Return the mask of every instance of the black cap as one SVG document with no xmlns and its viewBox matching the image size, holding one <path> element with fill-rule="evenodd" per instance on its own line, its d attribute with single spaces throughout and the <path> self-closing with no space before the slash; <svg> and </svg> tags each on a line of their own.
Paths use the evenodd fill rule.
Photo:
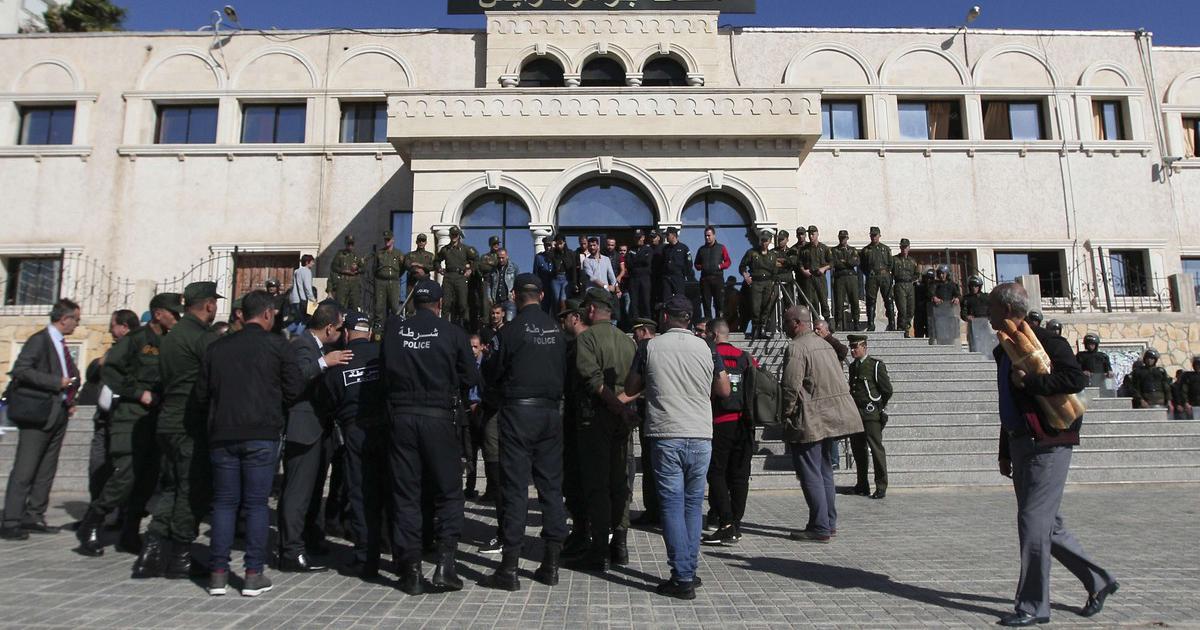
<svg viewBox="0 0 1200 630">
<path fill-rule="evenodd" d="M 165 309 L 173 313 L 178 316 L 182 313 L 183 305 L 183 299 L 181 295 L 177 293 L 162 293 L 154 296 L 150 302 L 149 307 L 152 310 L 158 308 Z"/>
<path fill-rule="evenodd" d="M 847 337 L 849 345 L 853 345 L 859 343 L 866 343 L 868 339 L 866 335 L 856 334 L 852 334 Z"/>
<path fill-rule="evenodd" d="M 441 286 L 437 283 L 431 280 L 422 280 L 416 286 L 413 299 L 415 303 L 420 304 L 434 303 L 443 298 L 443 292 Z"/>
<path fill-rule="evenodd" d="M 664 311 L 671 315 L 685 315 L 690 317 L 693 311 L 693 306 L 690 300 L 680 293 L 669 298 L 663 305 Z"/>
<path fill-rule="evenodd" d="M 1149 348 L 1144 352 L 1143 358 L 1152 358 L 1157 360 L 1160 356 L 1158 351 L 1153 348 Z"/>
<path fill-rule="evenodd" d="M 449 234 L 451 237 L 455 236 L 459 236 L 462 234 L 461 229 L 457 226 L 451 226 L 449 229 Z"/>
<path fill-rule="evenodd" d="M 667 228 L 666 233 L 669 235 L 678 235 L 678 230 L 676 227 L 672 226 Z"/>
<path fill-rule="evenodd" d="M 351 310 L 345 314 L 341 329 L 345 331 L 354 330 L 360 332 L 371 332 L 370 318 L 365 314 L 357 310 Z"/>
<path fill-rule="evenodd" d="M 1043 314 L 1039 311 L 1031 311 L 1026 315 L 1026 320 L 1035 325 L 1040 326 L 1043 320 Z"/>
<path fill-rule="evenodd" d="M 566 299 L 565 308 L 557 314 L 559 319 L 571 314 L 580 314 L 582 310 L 582 301 L 577 298 Z"/>
<path fill-rule="evenodd" d="M 533 289 L 540 291 L 544 290 L 543 284 L 540 278 L 531 273 L 521 273 L 515 276 L 515 284 L 514 289 L 518 291 Z"/>
<path fill-rule="evenodd" d="M 583 305 L 585 307 L 592 303 L 603 305 L 612 310 L 614 303 L 614 299 L 611 293 L 605 289 L 598 287 L 592 287 L 587 289 L 585 297 L 583 301 Z"/>
<path fill-rule="evenodd" d="M 1094 333 L 1087 333 L 1084 337 L 1084 343 L 1093 343 L 1100 344 L 1100 338 L 1098 334 Z"/>
</svg>

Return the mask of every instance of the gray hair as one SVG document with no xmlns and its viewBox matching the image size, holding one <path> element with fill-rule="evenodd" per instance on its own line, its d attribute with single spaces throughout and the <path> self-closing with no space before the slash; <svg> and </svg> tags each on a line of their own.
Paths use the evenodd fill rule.
<svg viewBox="0 0 1200 630">
<path fill-rule="evenodd" d="M 812 319 L 811 310 L 804 306 L 794 305 L 786 309 L 784 316 L 785 320 L 795 321 L 801 324 L 804 330 L 812 330 Z"/>
<path fill-rule="evenodd" d="M 1009 315 L 1023 318 L 1029 313 L 1029 297 L 1023 285 L 1013 282 L 998 284 L 990 293 L 990 302 L 1004 307 Z"/>
</svg>

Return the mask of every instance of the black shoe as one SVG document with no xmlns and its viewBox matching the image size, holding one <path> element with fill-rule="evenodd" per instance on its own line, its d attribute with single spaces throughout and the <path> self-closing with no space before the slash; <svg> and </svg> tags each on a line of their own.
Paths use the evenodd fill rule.
<svg viewBox="0 0 1200 630">
<path fill-rule="evenodd" d="M 99 537 L 104 524 L 105 516 L 93 508 L 88 508 L 76 532 L 76 537 L 80 544 L 76 551 L 82 555 L 92 557 L 102 556 L 104 552 L 104 546 Z"/>
<path fill-rule="evenodd" d="M 740 533 L 735 525 L 729 524 L 712 533 L 703 535 L 700 542 L 705 545 L 722 546 L 729 546 L 736 545 L 741 539 Z"/>
<path fill-rule="evenodd" d="M 610 541 L 609 548 L 609 558 L 611 565 L 618 566 L 625 566 L 629 564 L 629 556 L 627 544 L 627 538 L 628 530 L 621 528 L 617 528 L 614 532 Z"/>
<path fill-rule="evenodd" d="M 166 565 L 163 570 L 163 577 L 170 579 L 188 579 L 193 577 L 193 561 L 190 550 L 190 544 L 183 544 L 175 547 L 167 556 Z"/>
<path fill-rule="evenodd" d="M 871 492 L 869 486 L 856 486 L 853 490 L 852 494 L 860 496 L 871 496 Z"/>
<path fill-rule="evenodd" d="M 497 568 L 494 573 L 481 580 L 480 585 L 489 588 L 514 592 L 521 590 L 518 577 L 519 557 L 519 549 L 504 551 L 501 563 Z"/>
<path fill-rule="evenodd" d="M 330 553 L 330 548 L 326 542 L 322 539 L 320 540 L 315 540 L 305 543 L 305 550 L 308 555 L 326 555 Z"/>
<path fill-rule="evenodd" d="M 251 572 L 247 571 L 241 591 L 242 597 L 255 597 L 272 589 L 272 581 L 262 572 Z"/>
<path fill-rule="evenodd" d="M 223 596 L 227 593 L 228 579 L 228 570 L 215 571 L 210 574 L 208 593 L 211 596 Z"/>
<path fill-rule="evenodd" d="M 695 586 L 691 583 L 678 582 L 674 579 L 670 579 L 661 583 L 657 586 L 656 591 L 659 595 L 670 597 L 683 600 L 695 600 Z"/>
<path fill-rule="evenodd" d="M 570 561 L 567 566 L 573 570 L 588 572 L 598 572 L 602 573 L 608 571 L 610 567 L 609 562 L 609 554 L 607 545 L 602 547 L 592 547 L 583 555 Z"/>
<path fill-rule="evenodd" d="M 26 540 L 30 537 L 29 532 L 19 527 L 0 527 L 0 539 L 17 541 Z"/>
<path fill-rule="evenodd" d="M 163 558 L 166 552 L 164 541 L 153 534 L 147 534 L 141 551 L 132 569 L 131 579 L 141 579 L 161 577 L 163 568 Z"/>
<path fill-rule="evenodd" d="M 543 584 L 550 586 L 556 586 L 559 582 L 559 566 L 561 558 L 562 543 L 552 542 L 546 542 L 542 563 L 534 574 L 534 579 Z"/>
<path fill-rule="evenodd" d="M 881 499 L 885 498 L 886 494 L 886 489 L 877 488 L 875 492 L 869 496 L 873 499 Z"/>
<path fill-rule="evenodd" d="M 278 564 L 278 569 L 283 572 L 308 573 L 323 572 L 328 570 L 329 567 L 313 563 L 306 554 L 301 554 L 293 559 L 285 556 L 280 558 Z"/>
<path fill-rule="evenodd" d="M 1117 592 L 1119 588 L 1119 583 L 1114 581 L 1095 594 L 1090 595 L 1085 605 L 1079 612 L 1080 616 L 1085 617 L 1091 617 L 1101 612 L 1105 601 L 1108 596 Z"/>
<path fill-rule="evenodd" d="M 1039 617 L 1026 613 L 1013 613 L 1013 614 L 1003 617 L 997 622 L 998 625 L 1009 627 L 1022 627 L 1049 623 L 1050 617 Z"/>
<path fill-rule="evenodd" d="M 493 537 L 486 543 L 480 545 L 477 550 L 478 553 L 487 554 L 498 554 L 502 552 L 503 547 L 498 538 Z"/>
<path fill-rule="evenodd" d="M 660 523 L 658 516 L 648 511 L 643 511 L 639 516 L 631 521 L 631 526 L 644 527 L 651 527 L 658 526 Z"/>
<path fill-rule="evenodd" d="M 564 542 L 561 557 L 568 560 L 576 559 L 584 555 L 589 551 L 590 539 L 587 533 L 587 525 L 575 525 Z"/>
<path fill-rule="evenodd" d="M 403 592 L 409 595 L 420 595 L 425 592 L 421 564 L 419 559 L 415 561 L 403 563 L 399 569 L 399 579 L 398 588 Z"/>
<path fill-rule="evenodd" d="M 355 560 L 338 571 L 341 574 L 350 577 L 356 577 L 365 581 L 370 581 L 377 580 L 380 576 L 379 571 L 380 565 L 377 559 L 373 561 L 361 561 Z"/>
<path fill-rule="evenodd" d="M 43 534 L 56 534 L 60 532 L 61 528 L 57 526 L 49 526 L 43 521 L 37 521 L 39 522 L 23 523 L 20 526 L 21 529 L 30 533 Z"/>
<path fill-rule="evenodd" d="M 136 555 L 140 554 L 143 542 L 139 534 L 140 524 L 140 519 L 136 520 L 127 517 L 122 521 L 121 532 L 115 549 L 119 552 Z"/>
<path fill-rule="evenodd" d="M 463 589 L 463 581 L 458 577 L 455 566 L 456 544 L 444 544 L 439 551 L 439 558 L 431 581 L 434 586 L 443 591 L 458 591 Z"/>
<path fill-rule="evenodd" d="M 828 534 L 822 534 L 812 530 L 804 529 L 806 530 L 799 530 L 789 533 L 790 540 L 800 541 L 826 543 L 830 542 L 832 535 Z"/>
<path fill-rule="evenodd" d="M 480 495 L 477 490 L 473 489 L 464 490 L 464 499 L 470 501 L 477 499 Z"/>
</svg>

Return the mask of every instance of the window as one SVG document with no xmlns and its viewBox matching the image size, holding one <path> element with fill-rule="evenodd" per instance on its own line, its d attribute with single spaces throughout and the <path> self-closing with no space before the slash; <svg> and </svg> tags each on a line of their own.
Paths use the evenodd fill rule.
<svg viewBox="0 0 1200 630">
<path fill-rule="evenodd" d="M 517 267 L 520 272 L 532 271 L 534 252 L 534 237 L 529 227 L 530 221 L 530 212 L 518 199 L 504 193 L 490 193 L 476 198 L 465 209 L 461 223 L 465 243 L 474 247 L 481 256 L 489 250 L 488 240 L 492 235 L 500 238 L 501 246 L 507 250 L 510 259 Z"/>
<path fill-rule="evenodd" d="M 625 70 L 618 61 L 608 57 L 597 57 L 588 62 L 583 68 L 581 75 L 581 87 L 621 87 L 626 86 Z"/>
<path fill-rule="evenodd" d="M 688 86 L 687 74 L 684 66 L 674 59 L 669 57 L 657 57 L 647 62 L 644 67 L 642 85 L 651 87 L 660 86 L 666 86 L 681 87 Z"/>
<path fill-rule="evenodd" d="M 1096 140 L 1126 140 L 1123 109 L 1121 101 L 1093 101 L 1093 118 Z"/>
<path fill-rule="evenodd" d="M 198 104 L 196 105 L 158 105 L 155 138 L 155 144 L 215 144 L 218 108 L 217 104 Z"/>
<path fill-rule="evenodd" d="M 1043 123 L 1043 108 L 1041 102 L 984 101 L 984 135 L 986 140 L 1011 140 L 1026 141 L 1046 139 Z"/>
<path fill-rule="evenodd" d="M 1183 127 L 1184 153 L 1183 157 L 1188 158 L 1194 158 L 1198 157 L 1197 148 L 1200 144 L 1200 118 L 1188 117 L 1182 118 Z"/>
<path fill-rule="evenodd" d="M 687 244 L 693 255 L 704 243 L 704 231 L 707 225 L 716 228 L 716 240 L 725 245 L 732 259 L 744 253 L 746 249 L 757 245 L 757 240 L 753 235 L 753 230 L 743 203 L 728 194 L 711 191 L 695 196 L 685 207 L 682 214 L 683 227 L 680 233 L 680 240 Z M 732 264 L 737 265 L 737 260 L 732 260 Z"/>
<path fill-rule="evenodd" d="M 1062 253 L 1058 251 L 1022 251 L 996 252 L 995 258 L 996 262 L 997 278 L 999 282 L 1012 282 L 1022 275 L 1038 275 L 1042 297 L 1061 298 L 1066 296 L 1062 270 Z"/>
<path fill-rule="evenodd" d="M 62 262 L 61 257 L 29 257 L 25 258 L 9 258 L 5 263 L 7 278 L 4 284 L 4 304 L 16 306 L 35 305 L 51 305 L 58 299 Z"/>
<path fill-rule="evenodd" d="M 646 194 L 637 186 L 620 179 L 604 177 L 588 180 L 574 187 L 564 195 L 558 209 L 557 217 L 559 228 L 588 228 L 603 227 L 626 228 L 650 227 L 656 224 L 654 205 Z"/>
<path fill-rule="evenodd" d="M 533 60 L 527 63 L 522 67 L 519 80 L 519 87 L 564 87 L 564 72 L 562 67 L 552 59 L 543 58 Z"/>
<path fill-rule="evenodd" d="M 1150 280 L 1146 252 L 1139 250 L 1109 250 L 1107 258 L 1107 263 L 1114 296 L 1119 297 L 1141 297 L 1150 295 Z"/>
<path fill-rule="evenodd" d="M 343 102 L 341 108 L 340 143 L 381 143 L 387 141 L 387 102 Z"/>
<path fill-rule="evenodd" d="M 963 140 L 963 129 L 960 102 L 952 100 L 942 100 L 940 101 L 902 101 L 898 103 L 899 124 L 901 138 L 907 140 Z"/>
<path fill-rule="evenodd" d="M 391 213 L 391 227 L 394 237 L 396 249 L 406 252 L 410 251 L 414 243 L 412 230 L 413 224 L 413 214 L 411 210 L 404 211 L 395 211 Z"/>
<path fill-rule="evenodd" d="M 279 103 L 275 104 L 248 104 L 243 107 L 243 124 L 241 140 L 244 143 L 301 143 L 305 142 L 306 106 L 301 103 Z"/>
<path fill-rule="evenodd" d="M 70 145 L 73 141 L 75 105 L 23 107 L 20 108 L 21 122 L 18 144 L 23 145 Z"/>
<path fill-rule="evenodd" d="M 1200 258 L 1184 258 L 1182 261 L 1183 272 L 1191 278 L 1196 304 L 1200 306 Z"/>
<path fill-rule="evenodd" d="M 843 140 L 852 140 L 863 139 L 861 120 L 861 103 L 854 101 L 822 101 L 822 139 Z"/>
</svg>

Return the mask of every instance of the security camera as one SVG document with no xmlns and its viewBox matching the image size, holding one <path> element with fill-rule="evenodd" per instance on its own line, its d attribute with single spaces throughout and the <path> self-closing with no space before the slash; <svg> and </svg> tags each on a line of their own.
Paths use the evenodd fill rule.
<svg viewBox="0 0 1200 630">
<path fill-rule="evenodd" d="M 1178 156 L 1163 156 L 1163 162 L 1167 167 L 1171 166 L 1176 163 L 1183 160 L 1185 158 Z"/>
<path fill-rule="evenodd" d="M 235 23 L 239 23 L 238 15 L 236 9 L 231 5 L 225 5 L 223 8 L 223 12 L 231 21 Z"/>
</svg>

